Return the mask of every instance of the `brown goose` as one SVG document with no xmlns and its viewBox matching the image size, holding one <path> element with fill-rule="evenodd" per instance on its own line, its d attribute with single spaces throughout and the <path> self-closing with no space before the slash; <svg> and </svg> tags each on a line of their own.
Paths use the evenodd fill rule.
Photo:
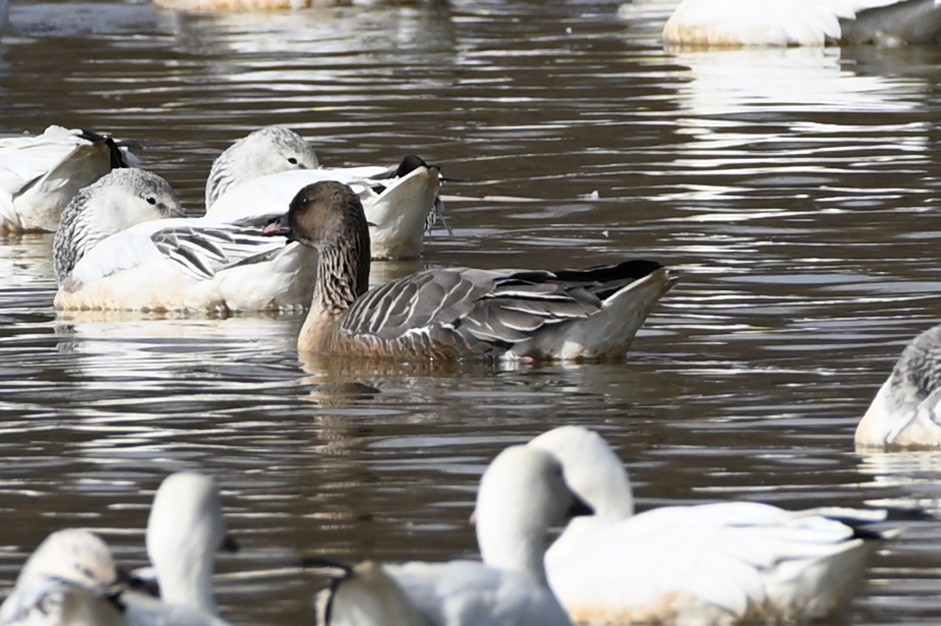
<svg viewBox="0 0 941 626">
<path fill-rule="evenodd" d="M 314 183 L 297 192 L 287 213 L 265 227 L 265 235 L 282 235 L 319 250 L 317 280 L 310 310 L 298 339 L 298 351 L 340 355 L 445 360 L 480 357 L 514 360 L 580 360 L 622 357 L 655 302 L 677 282 L 676 273 L 653 261 L 636 260 L 581 270 L 487 270 L 459 268 L 425 270 L 367 291 L 370 262 L 368 225 L 359 198 L 347 185 L 332 181 Z"/>
</svg>

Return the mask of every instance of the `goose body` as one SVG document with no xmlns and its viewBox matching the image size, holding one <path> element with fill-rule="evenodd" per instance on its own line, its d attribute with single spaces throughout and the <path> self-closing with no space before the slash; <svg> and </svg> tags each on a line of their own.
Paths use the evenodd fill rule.
<svg viewBox="0 0 941 626">
<path fill-rule="evenodd" d="M 11 592 L 0 606 L 0 626 L 129 626 L 118 602 L 113 601 L 118 580 L 117 571 L 108 546 L 98 537 L 85 529 L 67 529 L 52 533 L 36 549 L 24 565 Z"/>
<path fill-rule="evenodd" d="M 925 331 L 917 336 L 903 351 L 890 374 L 877 393 L 855 432 L 855 441 L 858 448 L 930 448 L 941 447 L 941 324 Z"/>
<path fill-rule="evenodd" d="M 229 623 L 218 616 L 214 595 L 212 580 L 216 551 L 232 542 L 227 536 L 218 489 L 211 478 L 195 472 L 178 472 L 167 477 L 157 489 L 148 522 L 146 536 L 147 551 L 156 574 L 160 590 L 160 600 L 143 594 L 128 592 L 121 596 L 129 621 L 135 626 L 225 626 Z"/>
<path fill-rule="evenodd" d="M 369 166 L 342 168 L 320 168 L 316 153 L 304 138 L 283 126 L 269 126 L 260 129 L 237 141 L 220 155 L 214 162 L 206 183 L 206 214 L 228 220 L 261 213 L 281 213 L 300 189 L 315 182 L 335 180 L 354 187 L 360 197 L 370 223 L 372 257 L 379 259 L 415 258 L 420 255 L 425 229 L 441 213 L 438 197 L 439 172 L 414 155 L 407 156 L 397 167 Z"/>
<path fill-rule="evenodd" d="M 59 288 L 55 298 L 56 310 L 106 310 L 202 312 L 277 310 L 303 307 L 309 301 L 316 264 L 296 245 L 288 245 L 285 239 L 260 236 L 269 216 L 254 216 L 229 222 L 210 218 L 182 218 L 177 199 L 164 179 L 141 170 L 127 169 L 110 173 L 78 195 L 64 212 L 63 226 L 55 236 L 54 255 Z"/>
<path fill-rule="evenodd" d="M 941 34 L 941 7 L 936 0 L 751 0 L 744 2 L 733 0 L 683 0 L 668 20 L 663 30 L 663 40 L 667 45 L 700 47 L 719 46 L 821 46 L 831 44 L 873 44 L 890 46 L 936 42 Z"/>
<path fill-rule="evenodd" d="M 0 138 L 0 232 L 55 231 L 63 209 L 81 188 L 92 183 L 115 167 L 126 167 L 136 162 L 136 158 L 125 149 L 118 146 L 111 138 L 82 130 L 50 126 L 41 135 Z"/>
<path fill-rule="evenodd" d="M 881 536 L 879 532 L 858 528 L 885 518 L 886 511 L 837 508 L 790 511 L 762 503 L 739 502 L 663 507 L 634 515 L 627 474 L 616 455 L 598 434 L 577 426 L 562 426 L 536 438 L 529 445 L 554 454 L 563 464 L 567 483 L 597 512 L 594 516 L 573 519 L 547 553 L 546 562 L 550 585 L 576 624 L 646 623 L 669 624 L 721 624 L 803 622 L 826 616 L 844 605 L 860 582 L 868 550 L 863 539 Z"/>
<path fill-rule="evenodd" d="M 551 455 L 523 446 L 513 446 L 503 451 L 493 460 L 481 479 L 474 516 L 482 562 L 462 560 L 439 563 L 415 562 L 385 566 L 362 565 L 352 569 L 318 600 L 322 622 L 339 626 L 366 625 L 398 626 L 406 624 L 436 626 L 567 626 L 571 623 L 546 584 L 543 559 L 549 528 L 563 520 L 577 502 L 564 482 L 559 464 Z M 374 611 L 380 600 L 392 603 L 396 611 Z"/>
<path fill-rule="evenodd" d="M 291 203 L 289 212 L 265 228 L 265 234 L 283 236 L 319 250 L 317 277 L 310 311 L 298 339 L 298 351 L 325 354 L 449 360 L 471 357 L 485 357 L 511 360 L 592 359 L 622 356 L 655 302 L 677 281 L 675 275 L 658 263 L 638 260 L 584 270 L 549 271 L 533 270 L 485 270 L 458 268 L 427 270 L 384 284 L 367 292 L 369 269 L 369 234 L 361 202 L 349 187 L 335 182 L 322 182 L 303 188 Z"/>
</svg>

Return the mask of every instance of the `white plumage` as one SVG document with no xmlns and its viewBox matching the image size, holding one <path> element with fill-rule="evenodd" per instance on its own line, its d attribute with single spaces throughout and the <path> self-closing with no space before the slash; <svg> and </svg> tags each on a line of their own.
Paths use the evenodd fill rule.
<svg viewBox="0 0 941 626">
<path fill-rule="evenodd" d="M 576 624 L 655 622 L 659 624 L 723 624 L 762 622 L 803 621 L 822 617 L 840 608 L 860 582 L 868 549 L 851 524 L 865 524 L 884 519 L 887 512 L 839 508 L 789 511 L 761 503 L 739 502 L 663 507 L 633 516 L 627 474 L 618 458 L 599 435 L 581 427 L 564 426 L 534 439 L 529 445 L 552 453 L 562 461 L 569 486 L 599 512 L 595 516 L 573 519 L 547 553 L 546 562 L 550 585 Z"/>
<path fill-rule="evenodd" d="M 39 136 L 26 135 L 0 138 L 0 231 L 14 232 L 33 231 L 56 231 L 61 212 L 79 189 L 92 183 L 118 165 L 131 165 L 137 162 L 136 158 L 124 148 L 118 147 L 110 138 L 78 129 L 68 129 L 58 126 L 50 126 Z"/>
<path fill-rule="evenodd" d="M 234 143 L 215 160 L 206 183 L 206 215 L 227 220 L 265 213 L 282 213 L 300 189 L 315 182 L 335 180 L 354 187 L 360 197 L 370 223 L 371 249 L 373 258 L 380 259 L 414 258 L 419 256 L 426 225 L 439 215 L 440 203 L 438 196 L 439 172 L 416 156 L 407 156 L 398 167 L 368 166 L 344 168 L 320 168 L 316 152 L 300 135 L 282 126 L 268 126 L 255 131 Z"/>
<path fill-rule="evenodd" d="M 506 449 L 495 458 L 482 477 L 475 512 L 477 535 L 483 562 L 464 560 L 439 563 L 416 562 L 383 566 L 382 576 L 371 566 L 352 570 L 355 591 L 344 591 L 344 580 L 334 585 L 332 598 L 319 597 L 321 606 L 329 605 L 330 624 L 348 626 L 356 625 L 393 626 L 409 623 L 404 617 L 420 612 L 426 624 L 437 626 L 566 626 L 571 623 L 546 584 L 543 558 L 548 528 L 562 521 L 573 502 L 573 496 L 563 481 L 561 465 L 550 455 L 522 445 Z M 376 598 L 392 601 L 397 611 L 375 615 Z"/>
<path fill-rule="evenodd" d="M 160 600 L 138 593 L 126 593 L 121 596 L 129 621 L 135 626 L 226 626 L 227 622 L 218 616 L 214 596 L 212 580 L 216 553 L 226 541 L 226 531 L 218 490 L 212 478 L 193 472 L 178 472 L 167 477 L 158 489 L 150 513 L 146 535 L 147 551 L 156 573 L 161 595 Z"/>
<path fill-rule="evenodd" d="M 110 598 L 116 592 L 117 572 L 109 549 L 105 542 L 91 532 L 81 529 L 67 529 L 51 533 L 35 550 L 24 565 L 11 592 L 0 607 L 0 626 L 127 626 L 125 616 Z"/>
<path fill-rule="evenodd" d="M 941 326 L 936 326 L 918 335 L 903 351 L 890 374 L 877 393 L 855 432 L 855 441 L 858 448 L 894 449 L 905 448 L 935 448 L 941 446 Z"/>
<path fill-rule="evenodd" d="M 670 17 L 662 31 L 665 44 L 679 46 L 738 46 L 747 45 L 790 46 L 820 46 L 837 43 L 852 44 L 868 43 L 891 46 L 909 43 L 929 43 L 936 41 L 941 30 L 941 11 L 936 0 L 750 0 L 743 2 L 736 0 L 684 0 Z"/>
</svg>

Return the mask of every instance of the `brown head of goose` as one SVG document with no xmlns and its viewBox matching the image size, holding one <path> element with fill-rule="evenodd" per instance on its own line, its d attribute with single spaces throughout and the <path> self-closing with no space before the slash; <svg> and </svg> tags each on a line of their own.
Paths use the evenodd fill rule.
<svg viewBox="0 0 941 626">
<path fill-rule="evenodd" d="M 368 225 L 359 198 L 348 186 L 329 180 L 304 187 L 293 199 L 286 214 L 271 222 L 263 231 L 268 235 L 282 235 L 319 250 L 317 280 L 311 307 L 297 342 L 299 351 L 342 355 L 424 359 L 451 359 L 483 357 L 513 360 L 578 360 L 622 357 L 655 302 L 677 282 L 676 273 L 653 261 L 635 260 L 580 270 L 489 270 L 454 268 L 424 270 L 367 291 L 370 258 Z"/>
</svg>

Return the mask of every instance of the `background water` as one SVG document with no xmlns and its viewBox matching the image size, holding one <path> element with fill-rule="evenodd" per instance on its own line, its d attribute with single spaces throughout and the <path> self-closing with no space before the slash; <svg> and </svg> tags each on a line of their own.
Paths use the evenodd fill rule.
<svg viewBox="0 0 941 626">
<path fill-rule="evenodd" d="M 209 472 L 222 484 L 229 524 L 244 550 L 219 562 L 222 614 L 238 624 L 310 623 L 310 596 L 321 582 L 290 568 L 300 553 L 340 558 L 437 559 L 476 555 L 468 519 L 479 473 L 498 450 L 566 422 L 602 429 L 630 467 L 640 506 L 742 497 L 787 506 L 914 502 L 937 511 L 941 454 L 857 454 L 853 451 L 852 431 L 906 341 L 939 318 L 939 50 L 768 50 L 670 54 L 656 38 L 670 3 L 649 3 L 620 12 L 617 2 L 460 1 L 419 7 L 358 7 L 279 14 L 187 16 L 157 10 L 146 2 L 12 2 L 9 28 L 0 40 L 0 132 L 39 132 L 49 123 L 87 127 L 140 141 L 147 164 L 173 182 L 193 215 L 201 213 L 202 185 L 212 159 L 231 142 L 264 124 L 288 124 L 312 140 L 326 165 L 394 163 L 406 152 L 418 152 L 458 180 L 445 188 L 454 237 L 437 231 L 427 245 L 424 265 L 559 267 L 646 256 L 683 269 L 684 279 L 655 310 L 625 363 L 498 370 L 487 368 L 330 367 L 299 360 L 293 344 L 300 317 L 154 321 L 115 317 L 57 319 L 52 307 L 51 236 L 25 236 L 0 243 L 0 587 L 11 584 L 26 554 L 52 529 L 80 524 L 100 530 L 128 565 L 144 563 L 143 530 L 152 493 L 166 473 L 185 468 Z M 911 522 L 875 559 L 847 621 L 856 624 L 937 623 L 941 616 L 941 522 Z"/>
</svg>

